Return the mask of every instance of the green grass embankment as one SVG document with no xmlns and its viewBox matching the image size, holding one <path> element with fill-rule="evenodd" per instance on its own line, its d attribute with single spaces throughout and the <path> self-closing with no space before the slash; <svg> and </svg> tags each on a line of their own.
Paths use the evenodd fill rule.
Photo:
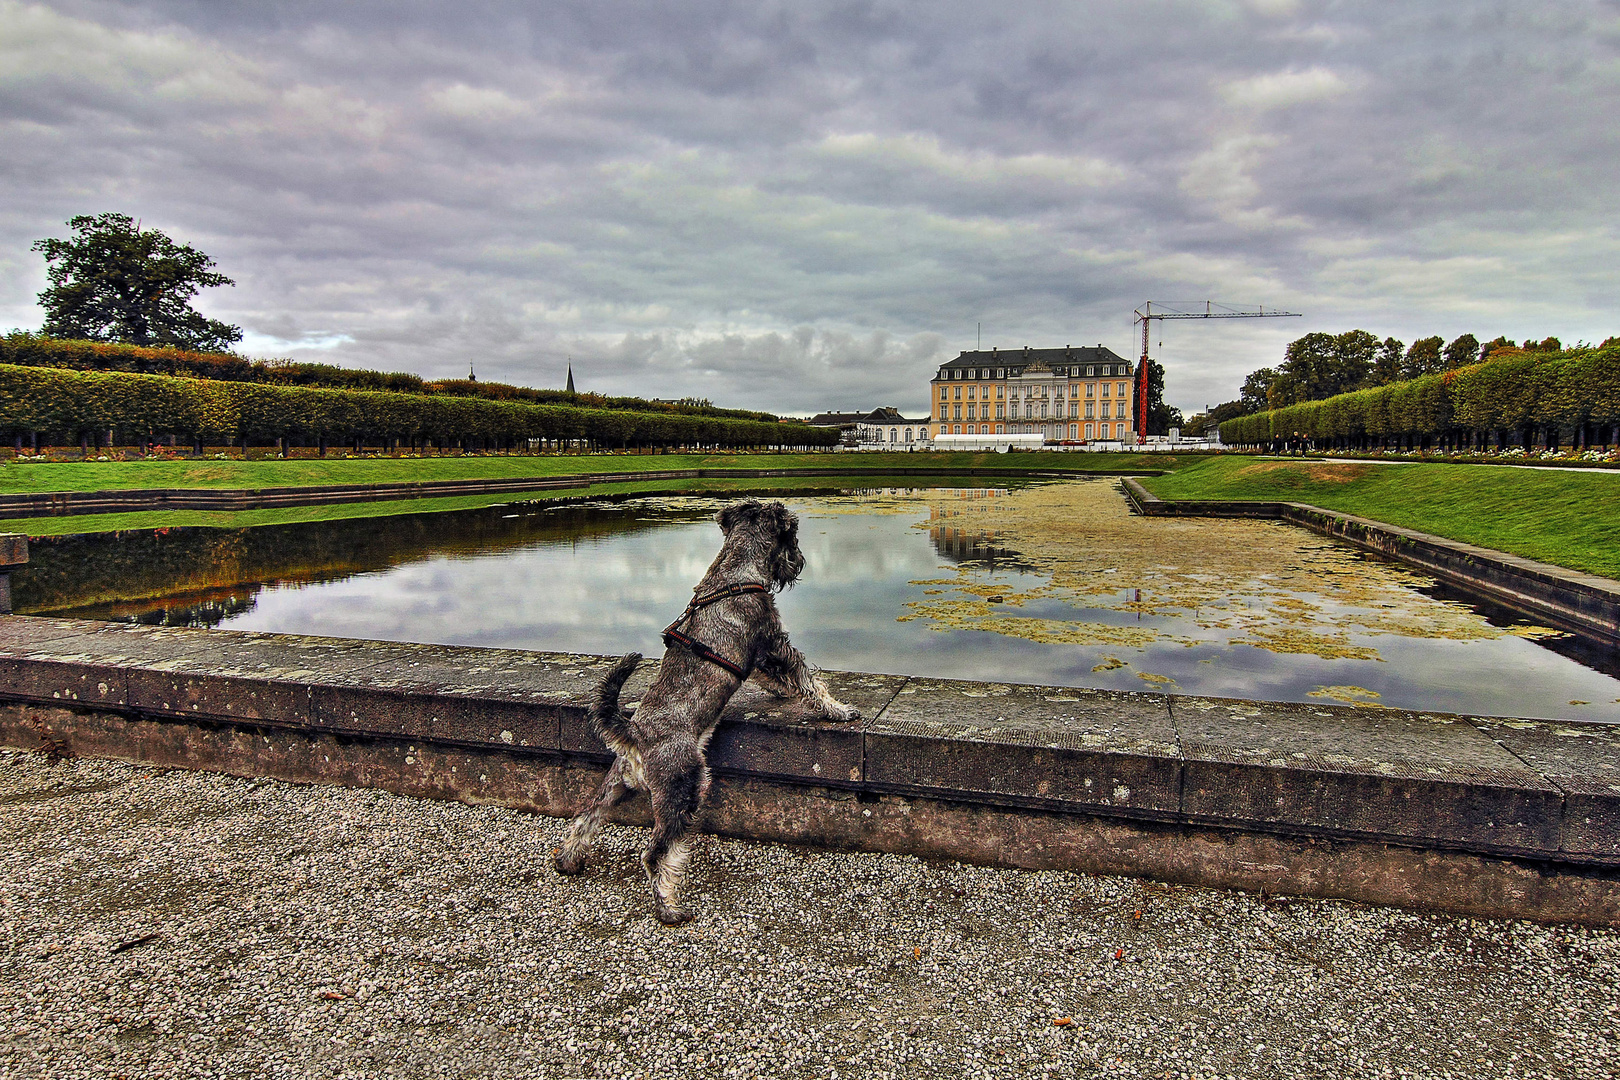
<svg viewBox="0 0 1620 1080">
<path fill-rule="evenodd" d="M 676 494 L 721 494 L 739 492 L 823 491 L 832 492 L 853 487 L 913 487 L 921 484 L 957 486 L 986 486 L 986 478 L 938 476 L 925 478 L 889 476 L 835 477 L 660 479 L 593 485 L 586 488 L 544 489 L 538 491 L 294 507 L 235 512 L 176 510 L 8 519 L 0 519 L 0 533 L 23 533 L 35 538 L 94 533 L 188 527 L 236 528 L 447 512 L 531 501 L 553 503 L 612 496 Z"/>
<path fill-rule="evenodd" d="M 213 488 L 246 489 L 299 486 L 510 478 L 702 468 L 983 468 L 1085 472 L 1169 468 L 1194 459 L 1189 455 L 1061 453 L 880 453 L 593 455 L 257 460 L 138 460 L 123 462 L 10 463 L 0 468 L 0 493 L 28 493 L 153 488 Z"/>
<path fill-rule="evenodd" d="M 1606 577 L 1620 579 L 1620 475 L 1485 466 L 1455 467 L 1437 464 L 1383 464 L 1315 460 L 1285 461 L 1228 456 L 1186 463 L 1170 475 L 1142 480 L 1143 487 L 1162 499 L 1272 501 L 1306 503 Z"/>
</svg>

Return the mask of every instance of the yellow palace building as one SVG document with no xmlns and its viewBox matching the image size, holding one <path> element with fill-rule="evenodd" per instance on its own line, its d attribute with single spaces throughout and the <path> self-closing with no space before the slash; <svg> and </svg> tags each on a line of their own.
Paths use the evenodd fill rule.
<svg viewBox="0 0 1620 1080">
<path fill-rule="evenodd" d="M 933 435 L 1041 434 L 1049 442 L 1135 439 L 1136 428 L 1133 416 L 1134 389 L 1131 363 L 1101 345 L 1096 347 L 1028 349 L 1016 351 L 964 351 L 954 360 L 941 366 L 931 383 L 930 427 Z"/>
</svg>

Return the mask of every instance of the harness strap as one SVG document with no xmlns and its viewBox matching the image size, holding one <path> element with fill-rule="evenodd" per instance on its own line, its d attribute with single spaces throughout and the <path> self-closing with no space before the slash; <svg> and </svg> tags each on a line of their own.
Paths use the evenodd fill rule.
<svg viewBox="0 0 1620 1080">
<path fill-rule="evenodd" d="M 701 659 L 716 664 L 741 679 L 746 679 L 748 672 L 741 666 L 731 661 L 677 628 L 691 619 L 697 610 L 724 599 L 754 593 L 769 593 L 769 586 L 757 583 L 749 582 L 729 585 L 713 592 L 695 597 L 679 617 L 663 631 L 662 638 L 666 647 L 680 645 Z"/>
</svg>

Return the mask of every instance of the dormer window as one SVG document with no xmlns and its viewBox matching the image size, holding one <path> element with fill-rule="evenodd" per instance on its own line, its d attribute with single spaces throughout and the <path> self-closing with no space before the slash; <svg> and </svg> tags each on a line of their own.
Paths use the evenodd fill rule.
<svg viewBox="0 0 1620 1080">
<path fill-rule="evenodd" d="M 1087 366 L 1086 371 L 1087 377 L 1094 377 L 1096 373 L 1095 370 L 1095 366 Z"/>
</svg>

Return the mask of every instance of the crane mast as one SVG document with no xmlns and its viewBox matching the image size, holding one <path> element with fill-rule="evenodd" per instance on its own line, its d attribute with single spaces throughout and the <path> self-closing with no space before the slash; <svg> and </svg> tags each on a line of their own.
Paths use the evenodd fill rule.
<svg viewBox="0 0 1620 1080">
<path fill-rule="evenodd" d="M 1262 305 L 1251 310 L 1231 307 L 1206 300 L 1201 303 L 1203 310 L 1197 310 L 1199 303 L 1172 302 L 1159 302 L 1160 311 L 1153 311 L 1155 302 L 1148 302 L 1135 311 L 1135 322 L 1141 323 L 1142 345 L 1136 380 L 1136 425 L 1138 446 L 1145 443 L 1148 423 L 1149 347 L 1151 321 L 1156 320 L 1302 317 L 1301 313 L 1278 310 L 1266 311 Z"/>
</svg>

